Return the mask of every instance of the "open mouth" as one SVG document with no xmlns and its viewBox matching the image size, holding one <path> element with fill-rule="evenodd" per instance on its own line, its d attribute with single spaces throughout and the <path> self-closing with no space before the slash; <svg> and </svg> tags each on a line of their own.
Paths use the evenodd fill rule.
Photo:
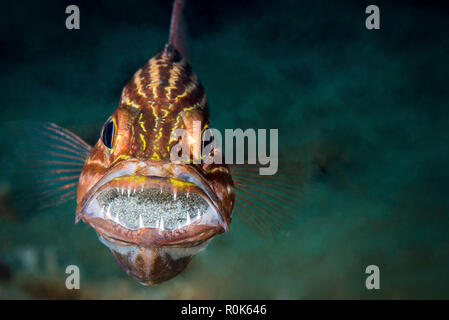
<svg viewBox="0 0 449 320">
<path fill-rule="evenodd" d="M 170 230 L 179 229 L 190 224 L 199 222 L 204 218 L 212 218 L 214 214 L 214 210 L 210 204 L 200 195 L 193 193 L 192 194 L 183 192 L 172 193 L 161 190 L 143 188 L 139 189 L 109 188 L 98 195 L 96 199 L 101 210 L 100 217 L 111 220 L 129 229 L 152 228 L 156 228 L 164 230 Z"/>
<path fill-rule="evenodd" d="M 129 174 L 121 174 L 113 175 L 98 184 L 83 203 L 81 207 L 80 217 L 86 222 L 92 225 L 100 235 L 109 239 L 141 245 L 176 245 L 184 242 L 197 243 L 208 239 L 214 235 L 227 230 L 227 226 L 216 204 L 212 190 L 191 175 L 185 175 L 181 178 L 171 175 L 166 177 Z"/>
</svg>

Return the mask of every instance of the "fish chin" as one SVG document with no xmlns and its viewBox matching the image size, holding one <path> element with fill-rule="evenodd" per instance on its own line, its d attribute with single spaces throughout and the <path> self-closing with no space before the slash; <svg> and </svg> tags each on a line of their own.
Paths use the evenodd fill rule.
<svg viewBox="0 0 449 320">
<path fill-rule="evenodd" d="M 195 246 L 186 248 L 170 247 L 143 247 L 136 245 L 121 243 L 98 235 L 100 241 L 110 249 L 114 256 L 119 266 L 129 275 L 144 285 L 155 285 L 173 278 L 185 269 L 193 256 L 200 251 L 206 248 L 210 240 L 201 243 Z"/>
<path fill-rule="evenodd" d="M 195 168 L 181 165 L 167 164 L 158 166 L 138 161 L 128 161 L 111 168 L 87 193 L 78 205 L 77 218 L 92 226 L 98 234 L 100 241 L 110 249 L 120 267 L 131 276 L 143 284 L 157 284 L 172 278 L 184 270 L 194 255 L 206 247 L 212 237 L 228 230 L 229 224 L 222 213 L 224 210 L 218 197 L 199 172 Z"/>
</svg>

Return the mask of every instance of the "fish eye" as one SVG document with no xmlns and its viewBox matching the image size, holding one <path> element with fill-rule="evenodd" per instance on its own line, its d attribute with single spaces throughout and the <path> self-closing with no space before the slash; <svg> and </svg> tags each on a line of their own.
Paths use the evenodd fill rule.
<svg viewBox="0 0 449 320">
<path fill-rule="evenodd" d="M 102 141 L 105 146 L 109 148 L 111 148 L 115 130 L 115 126 L 113 121 L 110 117 L 105 124 L 104 124 L 102 132 Z"/>
</svg>

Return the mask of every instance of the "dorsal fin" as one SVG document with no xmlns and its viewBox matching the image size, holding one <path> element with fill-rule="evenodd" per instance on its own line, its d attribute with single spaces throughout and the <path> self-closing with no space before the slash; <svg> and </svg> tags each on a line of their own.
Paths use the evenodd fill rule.
<svg viewBox="0 0 449 320">
<path fill-rule="evenodd" d="M 168 44 L 174 47 L 183 57 L 187 57 L 186 53 L 186 49 L 184 28 L 183 13 L 183 9 L 185 2 L 184 0 L 174 0 L 171 19 L 170 30 Z"/>
</svg>

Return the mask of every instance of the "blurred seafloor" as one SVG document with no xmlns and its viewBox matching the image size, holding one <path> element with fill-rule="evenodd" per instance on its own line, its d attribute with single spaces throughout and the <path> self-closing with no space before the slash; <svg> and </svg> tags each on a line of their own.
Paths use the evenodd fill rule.
<svg viewBox="0 0 449 320">
<path fill-rule="evenodd" d="M 449 92 L 447 83 L 449 31 L 448 6 L 433 2 L 422 4 L 417 1 L 378 2 L 381 10 L 381 31 L 368 31 L 364 26 L 366 2 L 360 1 L 298 1 L 220 2 L 192 1 L 187 10 L 191 64 L 208 92 L 212 123 L 218 128 L 280 128 L 280 150 L 305 164 L 309 177 L 301 192 L 295 220 L 273 236 L 264 238 L 235 218 L 229 234 L 218 236 L 205 251 L 196 256 L 186 271 L 174 279 L 156 287 L 142 287 L 120 270 L 109 251 L 97 239 L 93 229 L 83 224 L 74 225 L 75 202 L 39 211 L 30 209 L 30 192 L 16 176 L 22 170 L 12 153 L 21 138 L 6 130 L 1 130 L 0 221 L 0 298 L 144 298 L 228 298 L 305 299 L 328 298 L 449 298 L 449 202 L 448 198 Z M 12 120 L 44 120 L 57 123 L 75 132 L 92 144 L 97 139 L 103 123 L 116 107 L 122 88 L 135 71 L 162 48 L 167 38 L 170 9 L 169 1 L 132 1 L 115 4 L 111 1 L 77 1 L 81 11 L 81 31 L 69 31 L 64 28 L 66 2 L 49 1 L 1 2 L 0 116 L 2 123 Z M 75 264 L 81 267 L 81 291 L 65 291 L 65 266 Z M 377 264 L 381 271 L 381 291 L 365 289 L 365 266 Z"/>
</svg>

